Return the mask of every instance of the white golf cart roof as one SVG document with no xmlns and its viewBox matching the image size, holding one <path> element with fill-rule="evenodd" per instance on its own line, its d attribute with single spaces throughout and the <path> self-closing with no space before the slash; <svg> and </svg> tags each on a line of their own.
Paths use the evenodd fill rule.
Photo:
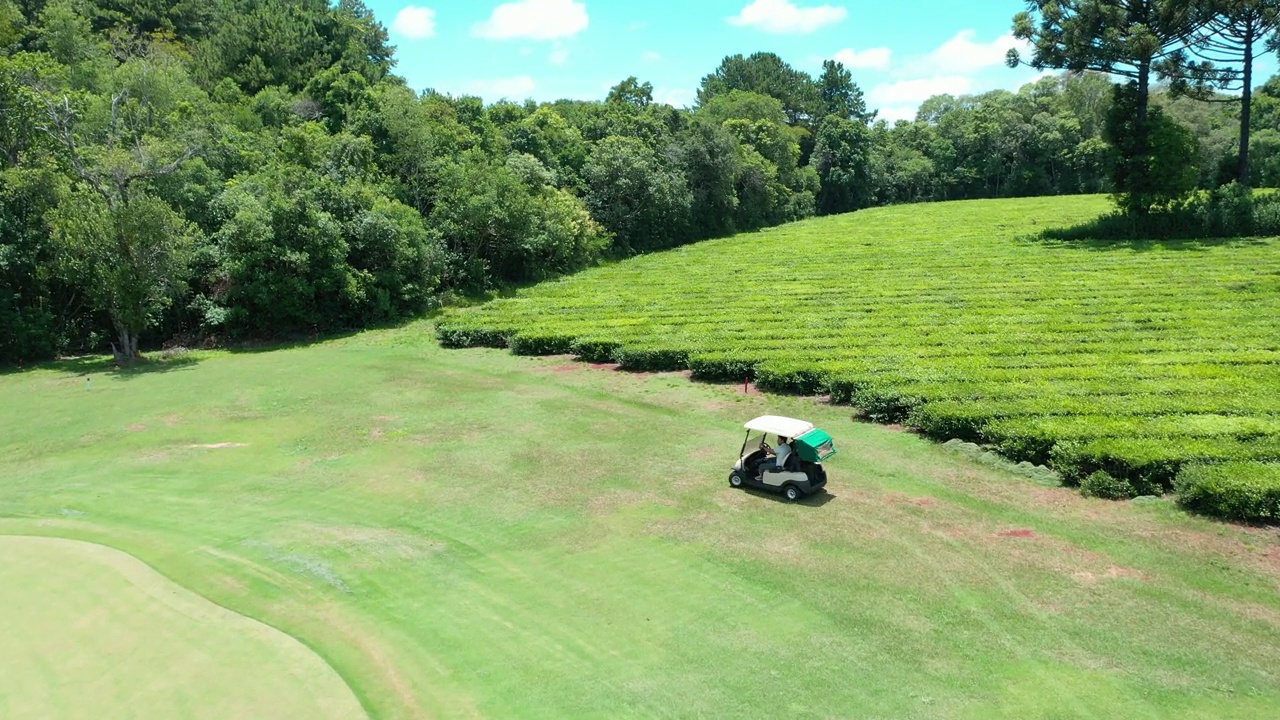
<svg viewBox="0 0 1280 720">
<path fill-rule="evenodd" d="M 814 424 L 801 420 L 778 416 L 764 416 L 755 419 L 745 424 L 745 428 L 748 430 L 783 436 L 789 438 L 797 438 L 809 432 L 815 428 Z"/>
</svg>

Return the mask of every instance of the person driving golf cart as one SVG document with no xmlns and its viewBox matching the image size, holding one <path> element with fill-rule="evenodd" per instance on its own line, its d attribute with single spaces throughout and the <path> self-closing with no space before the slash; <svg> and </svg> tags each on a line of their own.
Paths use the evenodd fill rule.
<svg viewBox="0 0 1280 720">
<path fill-rule="evenodd" d="M 793 456 L 794 452 L 790 445 L 790 440 L 784 436 L 778 436 L 777 441 L 777 447 L 772 447 L 767 443 L 768 436 L 766 433 L 761 439 L 759 446 L 766 456 L 775 458 L 774 468 L 781 470 L 786 467 L 788 459 Z M 760 462 L 758 474 L 762 474 L 768 467 L 768 462 Z"/>
<path fill-rule="evenodd" d="M 730 476 L 730 486 L 737 488 L 750 486 L 782 492 L 790 501 L 818 491 L 826 484 L 826 473 L 821 463 L 836 453 L 831 436 L 806 421 L 774 416 L 766 416 L 746 423 L 747 433 L 739 459 Z M 777 437 L 776 448 L 769 445 L 768 438 L 772 435 Z M 758 436 L 754 451 L 746 452 Z"/>
</svg>

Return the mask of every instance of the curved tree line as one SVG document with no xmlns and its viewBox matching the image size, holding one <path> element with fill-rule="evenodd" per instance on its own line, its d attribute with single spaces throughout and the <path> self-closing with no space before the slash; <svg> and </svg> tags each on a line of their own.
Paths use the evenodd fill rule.
<svg viewBox="0 0 1280 720">
<path fill-rule="evenodd" d="M 1126 96 L 1096 67 L 1059 62 L 1067 71 L 1012 92 L 929 99 L 912 122 L 879 120 L 847 70 L 834 61 L 811 75 L 768 53 L 728 57 L 702 80 L 695 109 L 678 109 L 654 101 L 652 85 L 628 77 L 600 101 L 508 102 L 413 91 L 396 74 L 386 30 L 359 0 L 184 0 L 0 0 L 0 363 L 114 348 L 126 359 L 170 339 L 183 342 L 310 335 L 416 316 L 449 299 L 561 275 L 601 261 L 830 213 L 905 201 L 1116 191 L 1122 111 L 1143 98 Z M 1213 91 L 1172 81 L 1147 95 L 1173 129 L 1180 179 L 1209 188 L 1229 179 L 1241 104 L 1209 104 Z M 1249 98 L 1247 179 L 1259 186 L 1280 182 L 1280 81 Z M 1217 67 L 1219 91 L 1248 86 Z M 1032 61 L 1052 66 L 1049 53 Z"/>
</svg>

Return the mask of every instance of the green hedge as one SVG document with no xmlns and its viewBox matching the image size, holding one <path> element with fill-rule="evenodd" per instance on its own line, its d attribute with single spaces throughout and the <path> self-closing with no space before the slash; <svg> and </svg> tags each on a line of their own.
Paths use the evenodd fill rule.
<svg viewBox="0 0 1280 720">
<path fill-rule="evenodd" d="M 527 356 L 539 356 L 569 354 L 572 350 L 573 338 L 554 334 L 521 333 L 509 339 L 509 343 L 512 354 Z"/>
<path fill-rule="evenodd" d="M 456 349 L 461 348 L 485 347 L 494 348 L 507 348 L 509 344 L 506 332 L 496 330 L 468 327 L 453 327 L 441 325 L 437 327 L 437 335 L 440 342 L 443 347 Z"/>
<path fill-rule="evenodd" d="M 1176 488 L 1179 502 L 1188 509 L 1205 514 L 1233 520 L 1274 524 L 1280 521 L 1280 465 L 1244 462 L 1213 465 L 1188 465 L 1177 475 Z"/>
</svg>

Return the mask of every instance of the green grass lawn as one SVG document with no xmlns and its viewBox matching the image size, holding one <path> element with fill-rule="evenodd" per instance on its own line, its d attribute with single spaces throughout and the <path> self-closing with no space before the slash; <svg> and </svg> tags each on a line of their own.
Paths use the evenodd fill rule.
<svg viewBox="0 0 1280 720">
<path fill-rule="evenodd" d="M 175 584 L 132 557 L 104 546 L 54 538 L 0 536 L 0 638 L 0 718 L 208 718 L 342 719 L 362 716 L 360 704 L 342 679 L 314 653 L 290 636 L 216 605 Z"/>
<path fill-rule="evenodd" d="M 574 352 L 595 361 L 611 357 L 632 368 L 691 369 L 700 376 L 739 381 L 751 374 L 766 388 L 798 393 L 828 393 L 883 421 L 908 423 L 940 439 L 958 438 L 991 443 L 1013 460 L 1052 465 L 1073 481 L 1101 469 L 1132 482 L 1139 495 L 1169 490 L 1180 467 L 1189 462 L 1267 463 L 1280 455 L 1280 239 L 1197 242 L 1054 242 L 1039 238 L 1044 229 L 1082 223 L 1109 209 L 1102 196 L 979 201 L 891 207 L 817 219 L 637 258 L 541 285 L 493 303 L 452 314 L 443 324 L 442 339 L 454 345 L 510 345 L 517 353 Z"/>
<path fill-rule="evenodd" d="M 99 543 L 132 555 L 168 579 L 214 603 L 289 634 L 327 661 L 373 717 L 672 718 L 1260 718 L 1280 707 L 1280 539 L 1274 531 L 1223 525 L 1187 516 L 1166 500 L 1131 505 L 1091 501 L 908 434 L 850 420 L 848 410 L 807 400 L 743 395 L 740 387 L 697 384 L 680 375 L 642 375 L 587 367 L 561 358 L 525 358 L 494 350 L 442 351 L 427 323 L 261 354 L 212 353 L 119 374 L 82 362 L 0 376 L 0 535 L 44 535 Z M 839 447 L 827 495 L 796 505 L 728 488 L 727 473 L 742 440 L 741 422 L 766 412 L 804 416 L 833 431 Z M 136 644 L 172 654 L 165 633 L 43 655 L 40 663 L 8 661 L 34 641 L 0 633 L 0 708 L 50 707 L 43 717 L 85 717 L 102 697 L 93 687 L 66 687 L 60 663 L 119 663 L 139 687 L 163 689 L 174 663 L 124 664 Z M 42 598 L 80 608 L 128 601 L 121 581 L 102 568 L 73 571 L 54 559 L 15 570 L 25 578 L 19 616 L 1 591 L 2 627 L 38 622 Z M 251 674 L 285 673 L 270 646 L 243 637 L 241 664 Z M 136 717 L 180 717 L 183 710 L 168 691 L 134 697 Z M 210 674 L 182 692 L 235 695 L 242 686 L 231 671 Z M 269 716 L 307 713 L 301 704 Z"/>
</svg>

